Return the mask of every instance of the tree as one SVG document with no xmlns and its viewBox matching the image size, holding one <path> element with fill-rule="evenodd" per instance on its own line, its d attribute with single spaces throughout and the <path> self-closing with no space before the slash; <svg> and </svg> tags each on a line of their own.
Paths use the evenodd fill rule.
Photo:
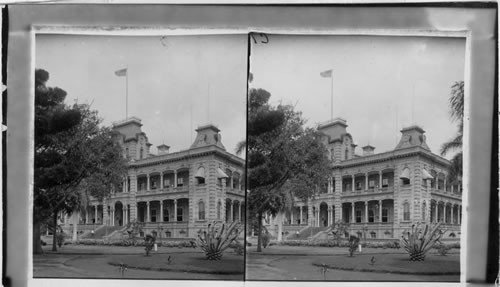
<svg viewBox="0 0 500 287">
<path fill-rule="evenodd" d="M 312 128 L 304 128 L 305 122 L 300 112 L 296 112 L 292 106 L 286 105 L 270 106 L 268 102 L 271 95 L 263 89 L 251 89 L 249 95 L 247 133 L 248 181 L 248 187 L 250 191 L 248 196 L 250 215 L 257 217 L 258 239 L 257 251 L 261 252 L 262 217 L 266 213 L 273 215 L 285 210 L 289 204 L 291 198 L 297 197 L 305 200 L 313 196 L 318 190 L 312 186 L 318 186 L 322 180 L 326 179 L 329 173 L 329 162 L 326 156 L 327 152 L 321 141 L 321 134 Z"/>
<path fill-rule="evenodd" d="M 57 217 L 59 213 L 70 214 L 79 208 L 83 199 L 81 194 L 87 194 L 101 200 L 111 191 L 110 186 L 121 182 L 125 171 L 125 161 L 122 157 L 121 148 L 115 139 L 115 134 L 108 128 L 99 126 L 102 121 L 98 116 L 96 111 L 92 111 L 88 105 L 81 105 L 75 104 L 71 106 L 63 104 L 67 93 L 59 88 L 51 88 L 46 86 L 49 76 L 48 72 L 41 70 L 35 70 L 35 161 L 34 184 L 34 241 L 34 253 L 41 253 L 40 236 L 40 226 L 52 218 L 52 225 L 57 226 Z M 57 250 L 54 239 L 53 250 Z"/>
<path fill-rule="evenodd" d="M 452 139 L 442 145 L 440 152 L 442 156 L 443 156 L 452 151 L 458 151 L 451 160 L 452 163 L 449 176 L 452 184 L 456 184 L 460 181 L 462 174 L 462 159 L 463 155 L 462 150 L 463 131 L 464 101 L 464 81 L 460 81 L 453 84 L 449 101 L 450 109 L 450 116 L 453 122 L 457 122 L 457 135 Z"/>
</svg>

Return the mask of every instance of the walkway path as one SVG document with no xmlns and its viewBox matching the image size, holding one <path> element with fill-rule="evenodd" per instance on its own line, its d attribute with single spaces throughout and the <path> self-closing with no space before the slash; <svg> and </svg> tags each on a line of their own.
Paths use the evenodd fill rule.
<svg viewBox="0 0 500 287">
<path fill-rule="evenodd" d="M 46 253 L 41 255 L 34 255 L 33 260 L 34 269 L 32 274 L 36 278 L 123 278 L 146 279 L 178 279 L 201 280 L 243 280 L 243 275 L 200 274 L 198 273 L 155 271 L 131 269 L 127 269 L 122 276 L 119 268 L 108 264 L 114 257 L 118 257 L 122 254 L 144 254 L 144 247 L 123 247 L 70 245 L 66 245 L 60 249 L 57 253 L 49 251 L 51 249 L 46 247 Z M 164 253 L 181 255 L 183 253 L 201 253 L 201 251 L 188 248 L 159 248 L 159 252 Z"/>
<path fill-rule="evenodd" d="M 313 266 L 312 263 L 320 261 L 327 257 L 343 255 L 345 256 L 346 250 L 338 248 L 308 247 L 272 246 L 263 250 L 263 253 L 255 253 L 255 247 L 250 247 L 248 251 L 246 275 L 248 280 L 284 280 L 291 281 L 295 280 L 304 281 L 328 280 L 335 281 L 418 281 L 425 282 L 429 281 L 452 282 L 457 282 L 461 279 L 459 275 L 420 275 L 365 272 L 348 271 L 329 269 L 324 275 L 320 267 Z M 399 253 L 405 253 L 401 250 L 387 249 L 371 249 L 364 249 L 364 254 Z"/>
</svg>

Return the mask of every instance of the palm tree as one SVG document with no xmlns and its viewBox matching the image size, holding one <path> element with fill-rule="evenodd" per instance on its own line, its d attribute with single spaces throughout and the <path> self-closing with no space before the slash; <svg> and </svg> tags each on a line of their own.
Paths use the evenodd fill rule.
<svg viewBox="0 0 500 287">
<path fill-rule="evenodd" d="M 462 151 L 463 141 L 462 143 L 463 135 L 463 131 L 464 103 L 464 81 L 458 81 L 453 84 L 449 101 L 450 109 L 450 114 L 452 121 L 457 122 L 458 131 L 456 136 L 447 142 L 444 143 L 441 147 L 440 153 L 443 156 L 452 151 L 458 151 L 451 160 L 452 164 L 450 168 L 450 180 L 452 184 L 458 183 L 461 179 L 462 173 L 462 158 L 463 154 Z"/>
</svg>

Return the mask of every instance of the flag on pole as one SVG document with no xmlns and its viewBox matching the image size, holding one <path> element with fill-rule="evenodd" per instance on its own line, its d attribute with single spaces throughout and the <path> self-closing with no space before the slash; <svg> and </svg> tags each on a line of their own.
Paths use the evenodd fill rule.
<svg viewBox="0 0 500 287">
<path fill-rule="evenodd" d="M 320 73 L 320 76 L 322 77 L 329 78 L 327 77 L 332 77 L 332 70 L 330 69 L 331 70 L 327 70 Z"/>
<path fill-rule="evenodd" d="M 120 77 L 121 76 L 126 76 L 127 74 L 127 68 L 123 68 L 125 69 L 122 69 L 115 71 L 115 75 Z"/>
</svg>

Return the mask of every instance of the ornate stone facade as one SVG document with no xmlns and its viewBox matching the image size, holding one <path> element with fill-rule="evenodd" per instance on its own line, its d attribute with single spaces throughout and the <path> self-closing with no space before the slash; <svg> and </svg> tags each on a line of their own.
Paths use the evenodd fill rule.
<svg viewBox="0 0 500 287">
<path fill-rule="evenodd" d="M 196 139 L 189 149 L 177 152 L 169 153 L 169 147 L 165 144 L 158 146 L 158 155 L 150 154 L 150 144 L 146 135 L 141 129 L 141 120 L 133 117 L 123 121 L 114 123 L 113 129 L 121 135 L 117 138 L 123 147 L 124 155 L 128 160 L 128 174 L 122 185 L 114 190 L 111 197 L 103 203 L 93 200 L 88 209 L 81 212 L 80 224 L 82 229 L 97 228 L 102 225 L 113 226 L 124 226 L 136 220 L 144 223 L 144 234 L 155 234 L 165 238 L 171 237 L 180 238 L 194 238 L 200 228 L 205 228 L 210 221 L 243 221 L 245 208 L 244 177 L 244 160 L 227 152 L 222 143 L 218 128 L 212 125 L 198 127 Z"/>
<path fill-rule="evenodd" d="M 349 233 L 370 239 L 395 239 L 400 237 L 402 232 L 416 222 L 443 222 L 447 231 L 444 238 L 459 238 L 462 206 L 461 199 L 462 191 L 460 183 L 451 184 L 448 179 L 449 161 L 431 152 L 426 143 L 425 131 L 416 125 L 401 130 L 401 139 L 394 150 L 376 154 L 373 146 L 364 146 L 362 155 L 356 155 L 353 138 L 346 130 L 347 124 L 344 119 L 338 118 L 319 125 L 319 129 L 324 135 L 324 142 L 333 165 L 331 176 L 326 187 L 321 190 L 319 196 L 306 202 L 297 201 L 292 211 L 281 216 L 283 225 L 283 235 L 293 238 L 297 231 L 303 232 L 309 227 L 315 227 L 314 232 L 328 231 L 333 223 L 340 221 L 350 223 Z M 271 230 L 277 230 L 277 219 L 267 219 Z"/>
</svg>

